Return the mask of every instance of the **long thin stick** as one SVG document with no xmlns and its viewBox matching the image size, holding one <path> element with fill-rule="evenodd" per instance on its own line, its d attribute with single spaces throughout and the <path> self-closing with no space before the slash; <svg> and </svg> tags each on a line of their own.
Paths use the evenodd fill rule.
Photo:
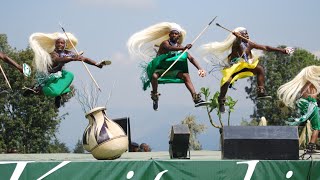
<svg viewBox="0 0 320 180">
<path fill-rule="evenodd" d="M 223 28 L 221 29 L 226 29 L 224 30 L 231 32 L 229 33 L 233 33 L 234 32 L 224 27 L 217 23 L 216 24 L 217 26 Z M 238 36 L 244 39 L 249 42 L 253 42 L 251 40 L 239 34 L 238 35 Z"/>
<path fill-rule="evenodd" d="M 0 64 L 0 68 L 3 75 L 7 84 L 12 91 L 12 88 L 9 82 L 3 69 L 1 65 Z"/>
<path fill-rule="evenodd" d="M 88 73 L 95 84 L 101 93 L 101 90 L 98 84 L 94 78 L 86 65 L 83 61 L 81 61 Z M 61 27 L 64 33 L 69 41 L 73 48 L 76 52 L 78 56 L 80 55 L 76 48 L 68 36 L 63 27 L 60 22 L 59 24 Z"/>
<path fill-rule="evenodd" d="M 160 77 L 163 77 L 176 63 L 188 49 L 185 49 L 178 57 L 168 68 Z M 197 40 L 205 31 L 212 23 L 217 17 L 217 16 L 213 18 L 210 22 L 200 33 L 192 42 L 191 45 L 193 45 Z"/>
</svg>

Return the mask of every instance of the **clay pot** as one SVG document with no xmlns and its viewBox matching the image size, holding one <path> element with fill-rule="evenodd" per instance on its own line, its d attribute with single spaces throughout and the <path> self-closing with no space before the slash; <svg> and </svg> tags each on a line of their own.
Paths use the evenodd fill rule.
<svg viewBox="0 0 320 180">
<path fill-rule="evenodd" d="M 84 149 L 91 153 L 95 158 L 100 160 L 115 159 L 120 157 L 124 152 L 128 150 L 128 138 L 125 133 L 123 129 L 116 123 L 107 117 L 105 112 L 106 108 L 104 107 L 98 107 L 89 111 L 85 116 L 89 120 L 89 124 L 85 130 L 83 136 L 83 143 Z"/>
</svg>

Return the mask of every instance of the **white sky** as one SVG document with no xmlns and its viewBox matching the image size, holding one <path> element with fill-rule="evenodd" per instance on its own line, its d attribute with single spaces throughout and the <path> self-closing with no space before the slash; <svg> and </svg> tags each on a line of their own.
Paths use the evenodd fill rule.
<svg viewBox="0 0 320 180">
<path fill-rule="evenodd" d="M 219 17 L 215 21 L 231 29 L 240 26 L 246 27 L 253 41 L 272 46 L 285 45 L 304 48 L 319 55 L 319 35 L 320 1 L 315 0 L 303 1 L 298 0 L 240 1 L 219 1 L 209 0 L 187 1 L 152 0 L 57 0 L 53 1 L 39 0 L 20 1 L 16 0 L 2 1 L 0 14 L 2 25 L 0 32 L 8 35 L 9 44 L 18 49 L 27 48 L 29 36 L 35 32 L 43 32 L 48 33 L 60 31 L 59 22 L 63 24 L 66 30 L 72 32 L 79 39 L 78 50 L 85 50 L 85 56 L 98 60 L 106 58 L 111 59 L 113 64 L 101 70 L 92 67 L 88 67 L 103 90 L 100 96 L 101 105 L 104 105 L 112 89 L 112 96 L 108 105 L 108 113 L 111 118 L 130 117 L 131 121 L 132 140 L 140 143 L 144 142 L 149 143 L 154 150 L 168 150 L 168 136 L 171 125 L 178 123 L 188 115 L 195 115 L 198 121 L 207 125 L 208 130 L 199 137 L 204 149 L 218 149 L 219 136 L 218 131 L 210 125 L 204 109 L 194 107 L 189 93 L 183 84 L 160 85 L 159 90 L 162 94 L 159 103 L 159 111 L 153 112 L 149 89 L 145 92 L 141 89 L 139 60 L 130 58 L 125 45 L 128 38 L 134 33 L 149 26 L 163 21 L 176 22 L 188 31 L 185 43 L 190 43 L 215 15 Z M 82 139 L 82 134 L 87 124 L 80 106 L 74 97 L 66 106 L 61 108 L 61 114 L 69 112 L 69 116 L 61 123 L 58 136 L 60 140 L 73 149 L 78 139 Z M 233 125 L 237 125 L 243 119 L 248 119 L 253 110 L 253 104 L 245 98 L 244 88 L 247 84 L 246 80 L 237 81 L 236 87 L 238 91 L 231 90 L 228 94 L 239 101 L 231 121 Z M 200 63 L 203 68 L 210 69 L 197 53 L 196 48 L 205 43 L 224 40 L 228 33 L 213 24 L 194 45 L 190 52 Z M 192 80 L 197 90 L 203 87 L 209 87 L 213 93 L 219 89 L 219 72 L 204 78 L 199 78 L 194 67 L 189 63 Z M 83 83 L 92 83 L 82 64 L 74 62 L 69 64 L 66 68 L 75 74 L 74 84 L 79 90 Z M 115 88 L 111 89 L 115 82 Z"/>
</svg>

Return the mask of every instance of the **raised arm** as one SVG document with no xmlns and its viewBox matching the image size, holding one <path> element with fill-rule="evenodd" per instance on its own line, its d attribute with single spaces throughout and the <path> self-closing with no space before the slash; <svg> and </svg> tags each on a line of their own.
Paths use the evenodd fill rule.
<svg viewBox="0 0 320 180">
<path fill-rule="evenodd" d="M 78 58 L 78 61 L 82 61 L 88 64 L 95 66 L 99 68 L 102 68 L 103 66 L 103 64 L 95 62 L 95 61 L 89 58 L 82 56 L 78 56 L 75 58 Z"/>
<path fill-rule="evenodd" d="M 54 61 L 58 62 L 67 63 L 73 61 L 82 61 L 88 64 L 101 68 L 103 67 L 103 65 L 99 63 L 97 63 L 93 60 L 92 60 L 89 58 L 79 55 L 75 55 L 75 54 L 71 52 L 70 55 L 62 57 L 61 57 L 57 54 L 59 53 L 53 52 L 52 51 L 51 56 L 53 60 Z"/>
<path fill-rule="evenodd" d="M 17 63 L 9 57 L 3 53 L 1 51 L 0 53 L 0 59 L 1 59 L 5 62 L 13 66 L 18 69 L 21 73 L 23 73 L 23 69 L 22 66 Z"/>
<path fill-rule="evenodd" d="M 271 51 L 276 52 L 280 52 L 284 54 L 288 54 L 286 50 L 287 49 L 273 47 L 269 46 L 261 45 L 251 42 L 249 42 L 249 45 L 253 48 L 266 51 L 271 52 Z"/>
<path fill-rule="evenodd" d="M 233 32 L 234 35 L 241 40 L 245 42 L 248 42 L 249 46 L 249 52 L 252 49 L 257 49 L 266 51 L 270 52 L 271 51 L 276 52 L 280 52 L 284 54 L 289 54 L 289 53 L 286 49 L 273 47 L 269 46 L 261 45 L 256 43 L 252 41 L 248 38 L 241 35 L 241 33 L 237 32 Z"/>
</svg>

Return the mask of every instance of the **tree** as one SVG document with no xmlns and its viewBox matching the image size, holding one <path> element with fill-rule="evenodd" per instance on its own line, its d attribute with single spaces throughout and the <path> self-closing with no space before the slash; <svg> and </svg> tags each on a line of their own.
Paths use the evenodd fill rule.
<svg viewBox="0 0 320 180">
<path fill-rule="evenodd" d="M 73 149 L 73 153 L 84 153 L 85 151 L 83 147 L 82 140 L 81 142 L 80 138 L 75 146 L 74 151 Z"/>
<path fill-rule="evenodd" d="M 204 124 L 198 124 L 195 117 L 196 116 L 190 115 L 185 118 L 185 119 L 181 121 L 181 124 L 189 125 L 188 126 L 190 133 L 190 138 L 189 142 L 190 142 L 191 149 L 196 150 L 200 150 L 202 149 L 202 145 L 200 143 L 197 139 L 197 136 L 203 132 L 204 132 L 206 128 Z"/>
<path fill-rule="evenodd" d="M 253 118 L 252 120 L 248 121 L 242 120 L 240 124 L 242 126 L 267 126 L 267 119 L 266 121 L 265 117 L 261 117 L 261 119 L 257 120 L 259 119 Z"/>
<path fill-rule="evenodd" d="M 265 82 L 266 86 L 266 90 L 269 95 L 272 96 L 272 100 L 256 101 L 256 78 L 252 77 L 247 80 L 250 82 L 250 87 L 246 87 L 245 89 L 248 95 L 247 98 L 250 98 L 256 106 L 251 117 L 254 118 L 259 118 L 263 116 L 268 120 L 268 124 L 273 125 L 284 125 L 285 120 L 292 116 L 297 116 L 296 111 L 284 107 L 282 103 L 278 100 L 277 93 L 277 89 L 283 84 L 289 81 L 297 75 L 304 67 L 312 65 L 318 65 L 319 61 L 314 55 L 302 49 L 296 49 L 296 51 L 290 56 L 275 52 L 269 52 L 265 54 L 260 59 L 260 64 L 264 67 L 266 80 Z"/>
<path fill-rule="evenodd" d="M 48 149 L 48 153 L 70 153 L 70 151 L 66 145 L 64 144 L 66 143 L 61 143 L 58 139 L 54 139 L 52 143 L 49 145 Z"/>
<path fill-rule="evenodd" d="M 59 117 L 58 110 L 54 105 L 54 98 L 41 95 L 24 97 L 22 88 L 25 86 L 29 87 L 33 85 L 32 81 L 36 72 L 32 71 L 32 77 L 26 79 L 19 71 L 0 60 L 0 64 L 6 73 L 13 90 L 10 90 L 4 80 L 0 84 L 0 91 L 3 90 L 9 91 L 9 93 L 1 93 L 0 98 L 0 141 L 2 151 L 7 151 L 4 149 L 17 149 L 18 152 L 25 153 L 44 153 L 49 152 L 49 146 L 58 128 L 60 122 L 66 114 Z M 30 48 L 19 51 L 11 48 L 8 44 L 6 35 L 0 33 L 0 50 L 8 55 L 18 63 L 21 64 L 26 63 L 31 64 L 33 57 L 33 53 Z"/>
</svg>

